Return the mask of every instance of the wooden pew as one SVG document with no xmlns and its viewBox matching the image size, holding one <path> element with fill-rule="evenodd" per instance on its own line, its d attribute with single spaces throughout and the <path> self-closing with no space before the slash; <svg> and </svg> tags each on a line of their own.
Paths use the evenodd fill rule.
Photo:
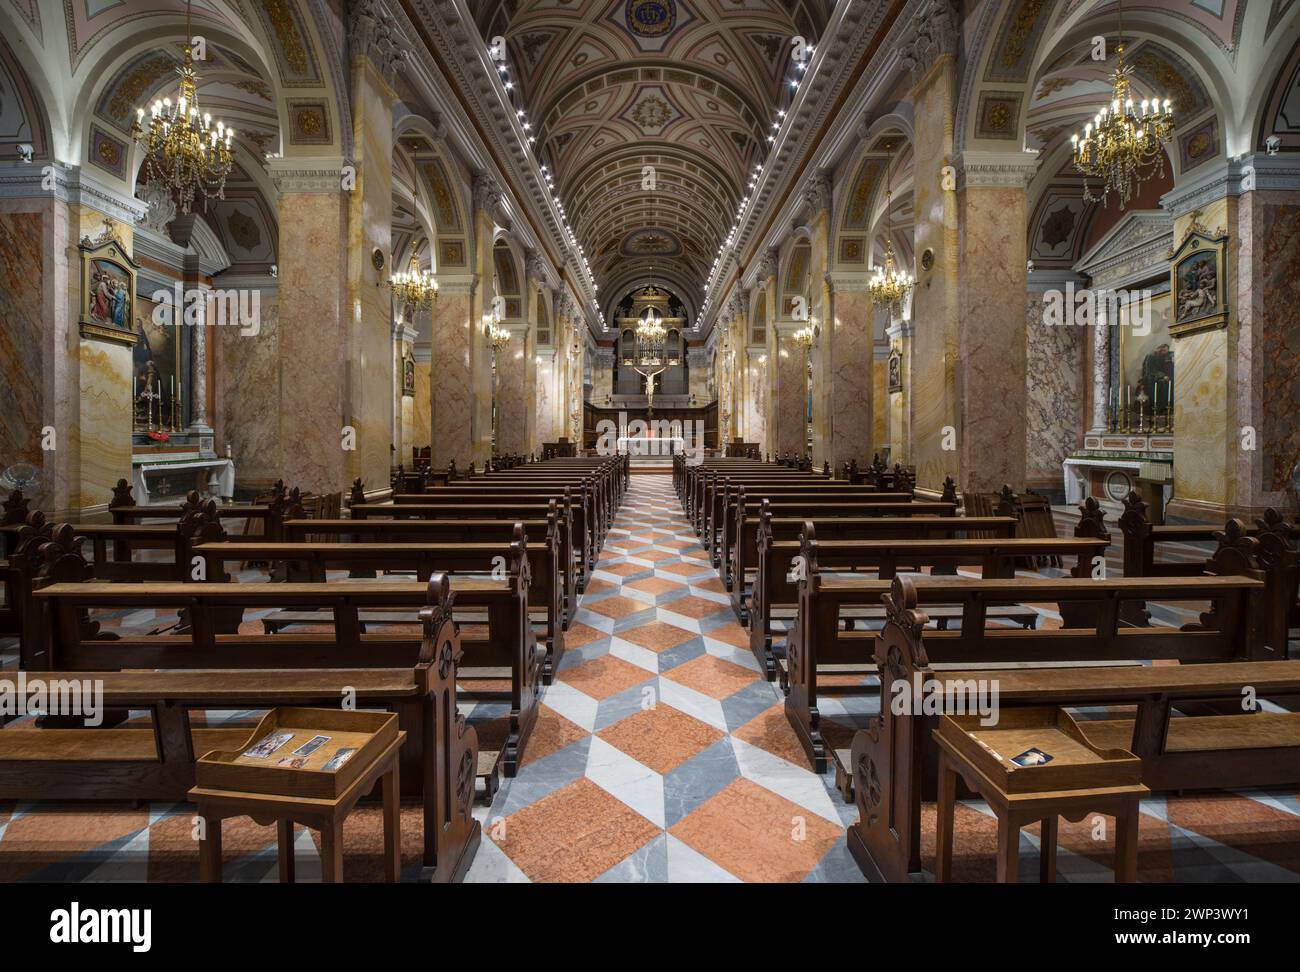
<svg viewBox="0 0 1300 972">
<path fill-rule="evenodd" d="M 366 667 L 399 667 L 409 664 L 419 637 L 400 631 L 362 633 L 359 618 L 363 612 L 414 611 L 425 605 L 426 586 L 418 583 L 208 583 L 128 585 L 95 583 L 53 583 L 32 593 L 39 610 L 40 641 L 25 650 L 28 670 L 106 671 L 161 668 L 316 669 Z M 477 679 L 511 679 L 509 733 L 499 758 L 507 776 L 513 776 L 537 716 L 543 661 L 527 613 L 529 570 L 526 553 L 516 545 L 511 554 L 509 575 L 504 581 L 457 577 L 452 586 L 457 607 L 487 614 L 487 638 L 461 640 L 472 669 L 460 671 L 462 695 L 487 699 L 506 696 L 472 688 Z M 323 633 L 217 634 L 221 619 L 233 612 L 287 608 L 331 612 L 330 631 Z M 186 609 L 186 623 L 172 633 L 120 636 L 103 630 L 87 612 L 131 608 Z"/>
<path fill-rule="evenodd" d="M 927 632 L 930 655 L 937 660 L 968 665 L 986 662 L 1046 663 L 1076 661 L 1119 663 L 1139 659 L 1175 659 L 1186 662 L 1276 659 L 1259 641 L 1247 619 L 1258 609 L 1264 584 L 1247 576 L 1224 576 L 1161 579 L 1075 577 L 1050 579 L 1016 577 L 988 579 L 925 577 L 910 581 L 922 605 L 957 605 L 962 608 L 961 629 Z M 868 674 L 874 633 L 840 629 L 839 622 L 844 609 L 875 607 L 889 587 L 888 582 L 830 576 L 818 570 L 816 542 L 803 547 L 809 570 L 800 584 L 799 616 L 786 641 L 789 688 L 785 711 L 813 767 L 823 773 L 828 755 L 817 709 L 818 666 L 837 666 Z M 1213 608 L 1198 625 L 1183 629 L 1123 626 L 1118 609 L 1122 600 L 1151 599 L 1212 602 Z M 1054 631 L 986 627 L 986 619 L 997 605 L 1081 601 L 1091 610 L 1067 612 L 1071 625 Z"/>
<path fill-rule="evenodd" d="M 218 518 L 250 520 L 262 523 L 262 537 L 268 540 L 278 540 L 283 538 L 282 526 L 285 519 L 303 518 L 303 498 L 298 488 L 286 489 L 282 480 L 277 480 L 271 489 L 271 502 L 264 504 L 243 504 L 219 505 L 212 501 Z M 168 505 L 135 505 L 132 486 L 124 479 L 119 479 L 109 503 L 109 512 L 115 525 L 140 524 L 150 520 L 180 520 L 197 506 L 204 503 L 196 491 L 190 491 L 183 503 Z"/>
<path fill-rule="evenodd" d="M 1172 717 L 1177 709 L 1211 699 L 1240 708 L 1247 688 L 1258 700 L 1300 695 L 1300 663 L 1273 660 L 1166 666 L 1028 668 L 1013 670 L 980 670 L 978 657 L 963 658 L 949 670 L 940 670 L 937 657 L 952 655 L 934 649 L 943 642 L 927 627 L 923 593 L 906 578 L 897 578 L 884 600 L 889 620 L 872 645 L 880 677 L 880 714 L 854 736 L 847 761 L 859 816 L 848 832 L 849 849 L 865 875 L 872 880 L 905 881 L 921 871 L 920 838 L 922 789 L 929 781 L 927 750 L 933 718 L 892 702 L 919 688 L 942 701 L 946 712 L 975 685 L 996 685 L 999 705 L 1137 706 L 1136 717 L 1083 722 L 1084 731 L 1098 746 L 1127 748 L 1142 760 L 1142 782 L 1153 790 L 1290 786 L 1300 783 L 1300 715 L 1253 712 L 1230 715 Z M 1162 652 L 1175 655 L 1184 639 L 1199 656 L 1212 640 L 1240 641 L 1240 635 L 1227 629 L 1166 633 Z M 1168 580 L 1173 587 L 1203 582 L 1198 578 Z M 1151 581 L 1132 580 L 1131 594 Z"/>
<path fill-rule="evenodd" d="M 578 590 L 568 520 L 558 514 L 558 506 L 543 519 L 512 521 L 503 519 L 401 520 L 366 518 L 358 520 L 292 520 L 285 523 L 286 540 L 292 544 L 309 541 L 348 543 L 417 543 L 508 542 L 514 539 L 514 525 L 519 523 L 531 541 L 553 543 L 556 547 L 556 559 L 560 569 L 561 627 L 567 630 L 576 611 Z M 350 577 L 376 576 L 371 568 L 359 567 L 351 570 Z"/>
<path fill-rule="evenodd" d="M 376 519 L 405 522 L 424 520 L 502 520 L 512 524 L 520 521 L 545 520 L 555 507 L 554 501 L 519 502 L 494 496 L 492 502 L 472 503 L 457 501 L 442 503 L 409 503 L 386 505 L 365 504 L 351 508 L 352 522 L 364 522 Z M 575 568 L 575 584 L 578 592 L 584 591 L 590 563 L 594 568 L 594 556 L 589 552 L 590 533 L 582 527 L 579 507 L 560 504 L 558 508 L 563 512 L 561 523 L 568 526 L 569 548 L 573 551 Z"/>
<path fill-rule="evenodd" d="M 191 724 L 191 712 L 207 709 L 260 709 L 283 705 L 334 707 L 348 696 L 360 707 L 394 709 L 407 736 L 401 758 L 403 790 L 419 795 L 423 801 L 424 865 L 434 868 L 434 881 L 460 880 L 468 869 L 479 844 L 481 828 L 471 815 L 478 750 L 477 734 L 456 712 L 456 671 L 462 652 L 452 615 L 453 595 L 445 575 L 434 575 L 427 586 L 420 618 L 422 631 L 413 665 L 311 671 L 301 669 L 100 671 L 64 672 L 44 681 L 99 689 L 102 707 L 150 710 L 148 728 L 11 728 L 0 732 L 0 800 L 184 800 L 195 779 L 195 759 L 212 750 L 238 748 L 248 737 L 249 727 L 205 728 Z M 16 696 L 35 675 L 4 673 L 0 679 Z"/>
<path fill-rule="evenodd" d="M 550 685 L 564 652 L 559 554 L 558 546 L 550 539 L 530 544 L 522 523 L 515 523 L 509 541 L 461 542 L 356 542 L 334 543 L 305 542 L 291 543 L 236 542 L 197 545 L 194 552 L 206 561 L 206 576 L 215 579 L 223 576 L 225 563 L 251 560 L 271 562 L 273 581 L 325 583 L 327 569 L 336 568 L 414 572 L 418 581 L 426 581 L 435 573 L 485 575 L 504 574 L 512 551 L 522 547 L 528 560 L 530 578 L 529 599 L 544 608 L 546 653 L 543 671 L 544 684 Z M 381 624 L 402 620 L 400 616 L 373 615 Z M 358 619 L 363 633 L 370 618 L 363 616 Z"/>
<path fill-rule="evenodd" d="M 733 587 L 731 596 L 742 622 L 750 628 L 751 649 L 769 681 L 775 678 L 778 666 L 772 650 L 772 623 L 778 612 L 793 612 L 798 604 L 798 576 L 809 567 L 806 560 L 799 561 L 803 571 L 790 571 L 801 555 L 802 539 L 809 525 L 813 527 L 812 535 L 831 541 L 931 540 L 967 536 L 976 528 L 1007 539 L 1014 535 L 1015 521 L 1007 517 L 964 518 L 941 516 L 842 518 L 807 520 L 796 518 L 772 518 L 768 504 L 760 509 L 756 555 L 757 571 L 754 583 L 748 592 L 739 580 Z M 738 555 L 734 570 L 737 579 L 745 574 L 747 563 Z M 908 566 L 918 566 L 929 561 L 923 558 Z M 750 593 L 748 610 L 745 604 L 745 594 Z M 850 555 L 847 569 L 853 568 Z"/>
<path fill-rule="evenodd" d="M 788 507 L 801 503 L 826 504 L 887 504 L 897 508 L 908 507 L 908 511 L 895 514 L 905 516 L 937 514 L 944 515 L 955 514 L 955 503 L 945 499 L 942 506 L 918 504 L 910 493 L 880 492 L 827 483 L 814 488 L 793 490 L 747 485 L 727 485 L 722 489 L 716 515 L 717 531 L 710 524 L 706 530 L 706 547 L 711 539 L 714 565 L 722 569 L 724 582 L 730 590 L 733 578 L 733 552 L 738 545 L 748 542 L 748 561 L 752 562 L 754 553 L 755 527 L 753 522 L 746 522 L 747 517 L 756 517 L 762 503 L 768 501 Z"/>
</svg>

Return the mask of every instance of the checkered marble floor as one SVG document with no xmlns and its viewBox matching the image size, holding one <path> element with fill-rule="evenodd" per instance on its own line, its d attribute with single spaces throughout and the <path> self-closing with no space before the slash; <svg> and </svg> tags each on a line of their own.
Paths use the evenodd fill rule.
<svg viewBox="0 0 1300 972">
<path fill-rule="evenodd" d="M 544 694 L 539 722 L 517 779 L 505 781 L 492 806 L 482 814 L 485 839 L 468 877 L 472 881 L 787 881 L 861 880 L 845 846 L 844 827 L 855 815 L 807 765 L 783 713 L 780 692 L 761 678 L 721 582 L 684 516 L 667 475 L 634 475 L 623 507 L 613 525 L 567 637 L 568 649 L 555 683 Z"/>
<path fill-rule="evenodd" d="M 841 802 L 830 777 L 812 774 L 784 714 L 780 691 L 760 678 L 722 586 L 684 516 L 666 475 L 636 475 L 573 622 L 559 679 L 543 693 L 541 712 L 518 778 L 504 781 L 492 805 L 476 808 L 485 835 L 467 880 L 478 882 L 569 881 L 635 882 L 862 881 L 843 836 L 857 811 Z M 0 803 L 0 881 L 194 881 L 199 873 L 191 805 Z M 1161 794 L 1142 804 L 1138 878 L 1143 881 L 1293 881 L 1300 877 L 1300 794 L 1292 790 Z M 1058 878 L 1070 882 L 1110 881 L 1114 828 L 1086 820 L 1060 826 Z M 276 830 L 238 817 L 226 822 L 223 835 L 226 882 L 276 881 Z M 957 806 L 954 878 L 963 881 L 993 880 L 996 824 L 982 802 L 964 801 Z M 350 817 L 344 831 L 346 881 L 382 879 L 382 825 L 378 808 L 362 807 Z M 844 746 L 873 707 L 869 697 L 833 694 L 836 687 L 863 688 L 864 679 L 823 679 L 823 727 L 832 746 Z M 403 880 L 422 881 L 420 809 L 411 803 L 403 806 Z M 295 845 L 298 880 L 318 879 L 317 836 L 300 828 Z M 105 622 L 123 631 L 155 629 L 176 619 L 153 611 L 132 611 Z M 492 703 L 465 708 L 484 739 L 503 715 Z M 1021 874 L 1037 879 L 1037 827 L 1021 837 Z M 921 854 L 928 875 L 933 865 L 934 806 L 925 806 Z M 1053 605 L 1042 605 L 1040 627 L 1060 625 Z M 12 668 L 15 643 L 0 641 L 0 663 Z M 252 719 L 253 713 L 211 713 L 208 722 Z M 261 630 L 256 616 L 246 615 L 248 630 Z"/>
</svg>

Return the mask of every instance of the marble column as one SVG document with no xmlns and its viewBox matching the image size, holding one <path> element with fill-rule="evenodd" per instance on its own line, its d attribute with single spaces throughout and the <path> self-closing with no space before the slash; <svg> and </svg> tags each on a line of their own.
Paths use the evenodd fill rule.
<svg viewBox="0 0 1300 972">
<path fill-rule="evenodd" d="M 471 457 L 476 467 L 482 468 L 491 455 L 491 382 L 492 348 L 486 337 L 487 328 L 492 316 L 492 302 L 495 295 L 492 283 L 495 270 L 493 250 L 496 226 L 503 206 L 503 193 L 499 185 L 490 177 L 480 174 L 473 179 L 474 266 L 478 275 L 479 285 L 472 297 L 471 310 L 473 321 L 468 349 L 469 386 L 471 407 L 470 414 Z"/>
<path fill-rule="evenodd" d="M 774 444 L 774 452 L 804 456 L 807 452 L 807 426 L 806 415 L 808 388 L 808 360 L 805 351 L 793 339 L 793 334 L 804 326 L 803 322 L 775 322 L 773 328 L 776 356 L 770 360 L 771 391 L 772 399 L 768 404 L 768 413 L 774 426 L 771 437 Z"/>
<path fill-rule="evenodd" d="M 1103 327 L 1100 320 L 1108 315 L 1108 300 L 1097 301 L 1097 323 L 1090 329 L 1091 351 L 1091 384 L 1092 390 L 1090 434 L 1104 434 L 1109 429 L 1109 407 L 1111 395 L 1110 365 L 1113 329 L 1108 320 Z"/>
<path fill-rule="evenodd" d="M 432 426 L 431 344 L 418 343 L 413 346 L 413 354 L 415 361 L 415 393 L 412 399 L 411 426 L 411 445 L 422 449 L 432 446 Z"/>
<path fill-rule="evenodd" d="M 1017 490 L 1024 488 L 1026 473 L 1026 440 L 1022 433 L 1028 408 L 1026 378 L 1027 335 L 1024 315 L 1015 311 L 1023 305 L 1027 285 L 1026 186 L 1038 162 L 1032 153 L 965 153 L 959 176 L 959 262 L 962 270 L 959 289 L 959 372 L 958 383 L 961 424 L 958 434 L 962 489 L 984 492 L 996 491 L 1005 483 Z"/>
<path fill-rule="evenodd" d="M 468 276 L 439 275 L 439 297 L 433 308 L 431 330 L 430 367 L 431 371 L 432 461 L 434 469 L 443 470 L 453 461 L 461 472 L 467 471 L 474 454 L 474 441 L 471 427 L 474 413 L 474 388 L 472 383 L 471 350 L 477 331 L 473 310 L 474 279 Z"/>
<path fill-rule="evenodd" d="M 932 251 L 933 261 L 930 270 L 920 270 L 912 304 L 913 335 L 910 383 L 906 397 L 910 442 L 906 452 L 915 466 L 918 486 L 938 491 L 947 475 L 959 476 L 958 333 L 959 292 L 958 207 L 956 189 L 940 175 L 952 162 L 955 76 L 955 45 L 945 44 L 916 50 L 911 63 L 913 83 L 911 98 L 915 116 L 914 169 L 915 254 Z M 960 268 L 963 275 L 972 272 L 966 267 Z"/>
<path fill-rule="evenodd" d="M 832 200 L 832 182 L 827 171 L 817 170 L 810 177 L 801 195 L 803 217 L 810 236 L 809 286 L 808 295 L 809 324 L 817 333 L 818 337 L 808 356 L 810 374 L 812 459 L 817 468 L 834 459 L 834 426 L 836 419 L 836 369 L 841 363 L 840 352 L 834 345 L 833 329 L 836 314 L 834 286 L 828 274 L 830 211 Z M 857 366 L 862 370 L 862 359 Z"/>
<path fill-rule="evenodd" d="M 914 371 L 912 365 L 914 332 L 911 320 L 900 313 L 888 313 L 890 322 L 886 332 L 891 352 L 897 351 L 900 358 L 900 374 L 901 390 L 890 391 L 886 373 L 885 387 L 888 404 L 888 457 L 890 461 L 911 465 L 910 444 L 912 440 L 910 427 L 911 411 L 909 405 Z"/>
<path fill-rule="evenodd" d="M 393 396 L 392 435 L 393 449 L 392 462 L 410 468 L 413 463 L 413 448 L 422 445 L 417 440 L 414 423 L 415 415 L 414 396 L 406 393 L 404 372 L 406 356 L 411 354 L 417 331 L 403 320 L 394 321 L 392 329 L 392 355 L 391 359 Z"/>
<path fill-rule="evenodd" d="M 1300 324 L 1296 312 L 1296 281 L 1300 279 L 1300 160 L 1285 153 L 1270 157 L 1261 153 L 1240 159 L 1242 177 L 1236 224 L 1237 273 L 1228 279 L 1234 287 L 1236 347 L 1230 355 L 1230 399 L 1238 425 L 1256 428 L 1258 449 L 1230 449 L 1228 515 L 1245 517 L 1249 523 L 1269 506 L 1282 510 L 1293 509 L 1295 500 L 1287 493 L 1291 471 L 1300 460 Z M 1175 425 L 1175 447 L 1178 452 L 1179 430 Z"/>
<path fill-rule="evenodd" d="M 593 379 L 592 402 L 602 406 L 613 393 L 613 375 L 615 360 L 615 348 L 607 346 L 597 348 L 593 361 Z"/>
<path fill-rule="evenodd" d="M 745 388 L 745 398 L 743 402 L 744 441 L 757 444 L 766 455 L 771 453 L 767 421 L 768 410 L 767 397 L 769 383 L 767 373 L 769 358 L 767 348 L 759 345 L 753 345 L 740 351 L 740 358 L 746 371 Z"/>
<path fill-rule="evenodd" d="M 528 331 L 527 321 L 504 322 L 501 326 L 510 331 L 512 340 L 496 353 L 496 406 L 497 420 L 496 451 L 497 455 L 518 455 L 528 452 L 527 429 L 528 402 L 526 391 L 528 364 L 532 358 L 527 354 Z"/>
<path fill-rule="evenodd" d="M 826 457 L 837 474 L 845 462 L 855 459 L 861 468 L 870 462 L 873 447 L 875 408 L 873 393 L 876 374 L 874 363 L 874 327 L 875 309 L 863 282 L 850 285 L 841 280 L 834 288 L 834 314 L 821 340 L 832 368 L 831 409 L 831 442 Z"/>
<path fill-rule="evenodd" d="M 536 372 L 537 370 L 535 409 L 537 419 L 535 439 L 530 450 L 540 456 L 543 443 L 556 441 L 558 437 L 555 433 L 553 422 L 556 366 L 556 350 L 552 347 L 538 348 L 536 355 Z"/>
</svg>

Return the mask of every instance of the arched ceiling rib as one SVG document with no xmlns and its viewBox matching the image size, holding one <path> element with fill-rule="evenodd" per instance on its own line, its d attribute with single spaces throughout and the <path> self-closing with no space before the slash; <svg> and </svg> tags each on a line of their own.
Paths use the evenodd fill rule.
<svg viewBox="0 0 1300 972">
<path fill-rule="evenodd" d="M 602 293 L 630 261 L 654 262 L 662 274 L 690 284 L 682 289 L 698 294 L 719 245 L 728 233 L 754 167 L 766 155 L 768 129 L 782 100 L 794 34 L 815 43 L 830 14 L 828 0 L 649 0 L 577 0 L 563 4 L 546 0 L 492 0 L 470 5 L 485 42 L 499 35 L 507 40 L 512 79 L 520 85 L 521 103 L 536 128 L 538 156 L 546 163 Z"/>
</svg>

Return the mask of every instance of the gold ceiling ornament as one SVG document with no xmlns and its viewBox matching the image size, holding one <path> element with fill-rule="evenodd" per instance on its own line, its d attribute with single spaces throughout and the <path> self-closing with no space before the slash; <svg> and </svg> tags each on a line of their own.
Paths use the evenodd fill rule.
<svg viewBox="0 0 1300 972">
<path fill-rule="evenodd" d="M 411 257 L 409 270 L 392 274 L 389 284 L 395 298 L 415 309 L 422 307 L 431 307 L 436 302 L 438 294 L 438 284 L 431 271 L 420 268 L 417 256 L 413 253 Z"/>
<path fill-rule="evenodd" d="M 190 7 L 188 2 L 183 66 L 179 69 L 179 88 L 175 102 L 170 98 L 157 99 L 150 107 L 146 128 L 146 109 L 138 108 L 132 134 L 145 153 L 142 175 L 145 182 L 159 185 L 176 196 L 182 214 L 189 214 L 196 197 L 223 199 L 226 179 L 234 163 L 233 140 L 236 132 L 219 120 L 214 125 L 210 114 L 200 111 L 196 94 L 198 77 L 194 69 L 191 46 Z"/>
<path fill-rule="evenodd" d="M 1131 199 L 1140 183 L 1150 178 L 1164 176 L 1164 158 L 1163 145 L 1172 139 L 1175 128 L 1170 98 L 1143 99 L 1136 108 L 1130 93 L 1131 70 L 1124 60 L 1124 51 L 1121 3 L 1116 68 L 1112 76 L 1112 99 L 1085 126 L 1082 137 L 1077 133 L 1071 136 L 1073 162 L 1076 169 L 1088 177 L 1102 181 L 1101 195 L 1094 194 L 1086 179 L 1084 197 L 1089 202 L 1104 201 L 1112 191 L 1118 196 L 1121 208 Z"/>
<path fill-rule="evenodd" d="M 892 199 L 890 166 L 887 166 L 885 175 L 886 197 L 886 235 L 885 258 L 883 266 L 876 266 L 868 288 L 873 303 L 880 307 L 891 307 L 901 301 L 911 292 L 915 285 L 915 279 L 900 266 L 896 265 L 892 241 Z"/>
</svg>

